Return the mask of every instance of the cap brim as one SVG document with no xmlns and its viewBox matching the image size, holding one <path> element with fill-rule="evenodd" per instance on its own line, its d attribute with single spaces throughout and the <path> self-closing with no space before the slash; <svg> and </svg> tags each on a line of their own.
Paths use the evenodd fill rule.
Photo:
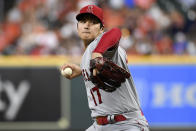
<svg viewBox="0 0 196 131">
<path fill-rule="evenodd" d="M 77 15 L 76 18 L 78 21 L 81 20 L 82 17 L 87 14 L 91 15 L 95 17 L 100 21 L 100 19 L 98 17 L 91 13 L 81 13 Z"/>
<path fill-rule="evenodd" d="M 102 25 L 103 26 L 104 26 L 101 20 L 95 15 L 91 13 L 81 13 L 77 15 L 76 18 L 78 22 L 80 20 L 85 17 L 83 16 L 87 14 L 94 16 L 96 19 L 97 17 L 97 19 Z"/>
</svg>

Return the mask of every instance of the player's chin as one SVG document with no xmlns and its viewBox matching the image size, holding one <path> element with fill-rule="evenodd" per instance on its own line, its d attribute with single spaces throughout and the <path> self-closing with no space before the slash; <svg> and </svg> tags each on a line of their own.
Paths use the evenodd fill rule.
<svg viewBox="0 0 196 131">
<path fill-rule="evenodd" d="M 91 40 L 94 39 L 90 36 L 83 36 L 82 39 L 85 40 Z"/>
<path fill-rule="evenodd" d="M 88 33 L 85 33 L 81 34 L 82 39 L 83 38 L 87 38 L 86 39 L 91 37 L 92 36 Z"/>
</svg>

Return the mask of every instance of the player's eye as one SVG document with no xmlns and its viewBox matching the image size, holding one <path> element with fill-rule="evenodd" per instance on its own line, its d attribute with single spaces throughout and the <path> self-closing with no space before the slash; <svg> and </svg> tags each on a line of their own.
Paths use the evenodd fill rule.
<svg viewBox="0 0 196 131">
<path fill-rule="evenodd" d="M 94 24 L 98 24 L 98 22 L 96 21 L 91 22 Z"/>
<path fill-rule="evenodd" d="M 87 21 L 81 20 L 80 23 L 85 23 Z"/>
</svg>

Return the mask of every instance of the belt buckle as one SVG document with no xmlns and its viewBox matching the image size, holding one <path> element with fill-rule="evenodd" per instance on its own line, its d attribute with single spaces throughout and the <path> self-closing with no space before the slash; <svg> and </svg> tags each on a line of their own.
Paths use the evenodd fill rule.
<svg viewBox="0 0 196 131">
<path fill-rule="evenodd" d="M 115 123 L 116 122 L 114 118 L 116 116 L 114 115 L 108 115 L 107 118 L 108 123 L 111 124 Z"/>
</svg>

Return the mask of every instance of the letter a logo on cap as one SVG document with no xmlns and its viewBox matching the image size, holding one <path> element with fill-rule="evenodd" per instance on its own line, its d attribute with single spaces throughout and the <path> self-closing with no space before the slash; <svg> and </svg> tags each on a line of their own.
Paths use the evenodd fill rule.
<svg viewBox="0 0 196 131">
<path fill-rule="evenodd" d="M 93 6 L 91 5 L 89 6 L 88 7 L 87 12 L 92 13 L 93 13 Z"/>
</svg>

